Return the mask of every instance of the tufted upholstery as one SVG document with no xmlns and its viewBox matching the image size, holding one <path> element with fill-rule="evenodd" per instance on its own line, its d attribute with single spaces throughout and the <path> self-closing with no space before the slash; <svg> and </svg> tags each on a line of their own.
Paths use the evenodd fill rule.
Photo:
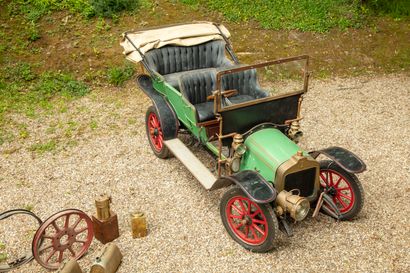
<svg viewBox="0 0 410 273">
<path fill-rule="evenodd" d="M 230 60 L 225 57 L 225 42 L 222 40 L 215 40 L 194 46 L 185 47 L 183 46 L 167 46 L 157 49 L 153 49 L 145 54 L 145 59 L 150 68 L 155 71 L 164 76 L 165 80 L 174 87 L 178 87 L 178 79 L 183 73 L 180 72 L 200 69 L 205 70 L 212 68 L 217 68 L 229 66 L 233 66 Z"/>
<path fill-rule="evenodd" d="M 258 83 L 256 69 L 252 69 L 224 75 L 222 77 L 222 90 L 229 90 L 234 89 L 238 90 L 239 94 L 228 99 L 233 103 L 238 103 L 250 100 L 267 97 L 269 95 L 261 89 Z"/>
<path fill-rule="evenodd" d="M 182 94 L 195 108 L 197 112 L 197 118 L 200 123 L 214 118 L 214 114 L 213 109 L 214 105 L 214 101 L 207 101 L 207 96 L 211 95 L 212 91 L 216 90 L 216 69 L 206 71 L 205 70 L 185 73 L 179 78 L 179 88 Z M 226 104 L 235 104 L 269 96 L 266 92 L 261 89 L 257 81 L 256 69 L 248 70 L 222 76 L 222 90 L 229 90 L 234 89 L 238 90 L 238 95 L 233 96 L 223 101 Z"/>
<path fill-rule="evenodd" d="M 205 121 L 214 118 L 214 114 L 213 109 L 214 101 L 207 101 L 207 96 L 212 94 L 216 87 L 216 71 L 203 71 L 201 72 L 194 72 L 186 73 L 180 77 L 180 81 L 179 85 L 182 95 L 192 104 L 193 104 L 197 112 L 197 117 L 199 122 Z"/>
</svg>

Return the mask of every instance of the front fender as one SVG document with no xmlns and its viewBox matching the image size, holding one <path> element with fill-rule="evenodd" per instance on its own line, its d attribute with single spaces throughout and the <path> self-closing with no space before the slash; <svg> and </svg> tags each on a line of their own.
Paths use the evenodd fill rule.
<svg viewBox="0 0 410 273">
<path fill-rule="evenodd" d="M 246 170 L 231 176 L 224 176 L 218 179 L 215 183 L 213 189 L 218 188 L 232 184 L 238 185 L 251 200 L 257 203 L 268 203 L 273 201 L 276 199 L 277 193 L 275 189 L 258 173 L 250 170 Z"/>
<path fill-rule="evenodd" d="M 172 107 L 165 98 L 165 97 L 155 90 L 152 83 L 152 79 L 147 75 L 141 75 L 137 77 L 137 83 L 144 93 L 149 97 L 156 108 L 158 113 L 163 133 L 164 137 L 164 140 L 172 139 L 177 137 L 178 129 L 179 125 L 178 123 L 178 119 Z"/>
<path fill-rule="evenodd" d="M 331 147 L 321 150 L 308 152 L 312 157 L 316 159 L 321 153 L 333 161 L 343 169 L 350 173 L 360 173 L 366 170 L 366 166 L 364 162 L 357 156 L 353 153 L 343 148 L 334 146 L 335 147 Z"/>
</svg>

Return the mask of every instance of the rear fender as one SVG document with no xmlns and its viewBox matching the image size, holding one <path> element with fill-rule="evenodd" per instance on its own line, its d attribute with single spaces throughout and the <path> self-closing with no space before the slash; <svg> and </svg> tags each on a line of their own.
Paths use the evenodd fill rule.
<svg viewBox="0 0 410 273">
<path fill-rule="evenodd" d="M 257 203 L 268 203 L 273 201 L 276 199 L 277 193 L 275 189 L 258 173 L 250 170 L 246 170 L 231 176 L 224 176 L 218 179 L 215 183 L 211 190 L 227 186 L 231 184 L 237 184 L 251 200 Z"/>
<path fill-rule="evenodd" d="M 147 75 L 139 75 L 137 78 L 137 83 L 141 90 L 150 98 L 158 113 L 164 138 L 164 140 L 172 139 L 177 137 L 178 130 L 179 124 L 178 119 L 172 107 L 168 102 L 164 96 L 154 89 L 151 77 Z"/>
<path fill-rule="evenodd" d="M 312 157 L 316 159 L 321 153 L 333 161 L 343 169 L 350 173 L 360 173 L 366 170 L 366 166 L 364 162 L 357 156 L 353 153 L 343 148 L 334 146 L 335 147 L 331 147 L 321 150 L 308 152 Z"/>
</svg>

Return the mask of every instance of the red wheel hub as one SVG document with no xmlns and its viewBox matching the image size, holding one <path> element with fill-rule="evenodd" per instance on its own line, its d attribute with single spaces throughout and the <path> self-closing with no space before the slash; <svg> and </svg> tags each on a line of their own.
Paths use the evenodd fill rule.
<svg viewBox="0 0 410 273">
<path fill-rule="evenodd" d="M 37 231 L 33 239 L 32 248 L 34 257 L 39 264 L 48 269 L 57 269 L 64 259 L 72 257 L 78 259 L 88 250 L 93 238 L 93 229 L 92 220 L 82 211 L 73 209 L 69 209 L 57 213 L 53 215 L 44 222 Z M 44 244 L 40 244 L 41 240 Z"/>
<path fill-rule="evenodd" d="M 163 144 L 163 135 L 159 119 L 155 113 L 150 113 L 148 119 L 148 127 L 150 139 L 156 151 L 159 152 L 162 150 Z"/>
<path fill-rule="evenodd" d="M 350 183 L 344 176 L 337 172 L 333 170 L 320 170 L 320 182 L 322 187 L 327 190 L 328 193 L 333 197 L 333 201 L 338 207 L 341 213 L 346 213 L 351 210 L 354 204 L 355 200 L 354 192 Z"/>
<path fill-rule="evenodd" d="M 259 245 L 263 243 L 266 239 L 268 234 L 268 224 L 266 218 L 258 204 L 246 197 L 240 196 L 236 196 L 230 199 L 226 207 L 226 216 L 227 216 L 229 225 L 231 229 L 237 237 L 247 244 L 254 245 Z"/>
</svg>

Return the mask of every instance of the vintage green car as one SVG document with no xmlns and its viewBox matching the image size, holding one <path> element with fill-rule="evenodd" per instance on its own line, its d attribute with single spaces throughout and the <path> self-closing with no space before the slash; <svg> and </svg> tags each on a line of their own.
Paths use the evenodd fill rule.
<svg viewBox="0 0 410 273">
<path fill-rule="evenodd" d="M 302 135 L 299 122 L 302 118 L 300 112 L 302 100 L 308 88 L 308 56 L 299 56 L 249 65 L 241 64 L 231 47 L 229 31 L 222 25 L 208 22 L 197 22 L 123 33 L 122 44 L 126 58 L 136 63 L 141 63 L 146 74 L 139 75 L 137 81 L 140 88 L 152 101 L 153 105 L 148 108 L 146 115 L 146 133 L 154 154 L 160 158 L 176 156 L 208 191 L 230 186 L 224 194 L 220 203 L 220 212 L 223 224 L 231 237 L 249 251 L 264 252 L 274 248 L 274 239 L 279 229 L 292 236 L 292 223 L 305 219 L 312 207 L 314 217 L 321 211 L 339 220 L 350 220 L 362 210 L 364 199 L 363 187 L 355 175 L 366 170 L 365 164 L 354 154 L 340 147 L 332 147 L 316 151 L 304 151 L 296 144 Z M 215 157 L 216 166 L 214 172 L 208 169 L 188 148 L 178 137 L 178 133 L 188 133 Z M 328 160 L 316 161 L 320 154 L 324 155 Z M 285 72 L 278 72 L 277 67 L 284 68 Z M 302 84 L 294 85 L 297 77 Z"/>
</svg>

